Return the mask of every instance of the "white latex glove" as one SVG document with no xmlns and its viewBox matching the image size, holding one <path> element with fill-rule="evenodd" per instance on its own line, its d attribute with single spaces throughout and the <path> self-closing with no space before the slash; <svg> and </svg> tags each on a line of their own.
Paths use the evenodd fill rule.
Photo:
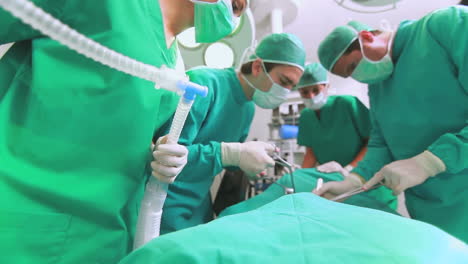
<svg viewBox="0 0 468 264">
<path fill-rule="evenodd" d="M 341 181 L 332 181 L 324 183 L 321 188 L 313 190 L 313 194 L 314 193 L 327 199 L 332 199 L 337 196 L 342 194 L 356 189 L 363 186 L 364 181 L 360 176 L 354 173 L 351 173 Z"/>
<path fill-rule="evenodd" d="M 275 164 L 274 160 L 269 155 L 275 151 L 275 147 L 271 144 L 258 141 L 250 141 L 252 142 L 238 143 L 228 143 L 222 142 L 221 144 L 222 160 L 223 166 L 237 166 L 244 171 L 251 180 L 257 179 L 257 175 L 261 173 L 264 174 L 267 167 L 273 167 Z"/>
<path fill-rule="evenodd" d="M 349 173 L 348 171 L 341 166 L 338 162 L 334 161 L 331 161 L 320 165 L 316 168 L 318 172 L 329 173 L 338 172 L 342 174 L 343 176 L 347 176 Z"/>
<path fill-rule="evenodd" d="M 370 179 L 362 188 L 367 189 L 382 181 L 384 185 L 393 190 L 393 194 L 397 195 L 409 188 L 413 187 L 422 183 L 430 177 L 436 176 L 438 174 L 445 171 L 446 167 L 443 161 L 429 151 L 424 151 L 424 152 L 409 159 L 401 160 L 393 162 L 385 166 Z"/>
<path fill-rule="evenodd" d="M 179 144 L 166 144 L 167 140 L 167 136 L 163 136 L 158 139 L 154 148 L 153 155 L 154 161 L 151 161 L 152 175 L 162 182 L 169 183 L 173 183 L 178 174 L 179 174 L 186 164 L 187 162 L 188 149 L 184 146 Z"/>
</svg>

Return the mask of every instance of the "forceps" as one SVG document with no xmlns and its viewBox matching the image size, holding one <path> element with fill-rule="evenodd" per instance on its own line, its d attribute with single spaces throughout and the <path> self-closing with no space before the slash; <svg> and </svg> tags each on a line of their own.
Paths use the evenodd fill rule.
<svg viewBox="0 0 468 264">
<path fill-rule="evenodd" d="M 292 188 L 279 183 L 278 183 L 274 177 L 266 177 L 261 179 L 267 180 L 271 180 L 272 182 L 272 184 L 276 184 L 283 188 L 284 192 L 284 194 L 289 194 L 294 193 L 294 189 Z"/>
<path fill-rule="evenodd" d="M 277 184 L 281 186 L 285 189 L 286 193 L 295 193 L 296 191 L 293 173 L 293 167 L 290 163 L 285 160 L 276 152 L 274 152 L 272 156 L 272 157 L 275 161 L 276 164 L 283 166 L 288 170 L 290 176 L 292 187 L 292 191 L 291 188 L 287 187 L 275 182 Z"/>
</svg>

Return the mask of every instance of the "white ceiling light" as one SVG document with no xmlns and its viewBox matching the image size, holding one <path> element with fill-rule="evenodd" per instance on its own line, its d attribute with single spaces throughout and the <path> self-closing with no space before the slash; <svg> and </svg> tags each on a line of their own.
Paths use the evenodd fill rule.
<svg viewBox="0 0 468 264">
<path fill-rule="evenodd" d="M 226 44 L 222 42 L 218 42 L 210 45 L 205 51 L 204 57 L 205 61 L 205 65 L 211 68 L 221 68 L 219 69 L 225 68 L 232 67 L 234 63 L 234 53 L 231 47 Z"/>
<path fill-rule="evenodd" d="M 177 37 L 178 42 L 186 48 L 195 48 L 201 45 L 195 41 L 195 29 L 196 28 L 192 27 L 190 28 L 189 28 L 180 33 Z"/>
<path fill-rule="evenodd" d="M 226 67 L 237 66 L 240 62 L 240 57 L 246 48 L 253 45 L 253 42 L 255 38 L 255 23 L 250 9 L 247 9 L 244 15 L 242 15 L 240 23 L 233 33 L 218 42 L 219 45 L 215 45 L 208 43 L 197 43 L 195 40 L 195 32 L 194 28 L 188 29 L 177 36 L 177 39 L 179 43 L 180 53 L 183 59 L 185 69 L 190 69 L 199 66 L 206 66 L 218 68 L 224 65 Z M 213 56 L 210 54 L 217 54 L 217 56 Z"/>
<path fill-rule="evenodd" d="M 334 0 L 337 4 L 348 10 L 361 13 L 376 13 L 385 12 L 391 10 L 396 9 L 396 3 L 400 0 Z"/>
</svg>

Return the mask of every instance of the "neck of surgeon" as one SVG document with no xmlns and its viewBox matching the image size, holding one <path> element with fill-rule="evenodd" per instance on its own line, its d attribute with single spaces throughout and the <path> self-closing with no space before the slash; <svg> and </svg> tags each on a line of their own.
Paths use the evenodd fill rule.
<svg viewBox="0 0 468 264">
<path fill-rule="evenodd" d="M 243 74 L 241 72 L 237 72 L 237 77 L 241 85 L 243 91 L 246 97 L 249 101 L 252 100 L 252 99 L 255 89 L 250 86 L 245 80 L 244 78 L 249 78 L 251 78 L 252 74 L 244 74 L 244 77 L 243 79 L 241 75 Z"/>
<path fill-rule="evenodd" d="M 160 5 L 164 24 L 164 28 L 167 48 L 170 48 L 177 35 L 186 29 L 194 26 L 194 7 L 193 3 L 187 0 L 160 0 Z"/>
</svg>

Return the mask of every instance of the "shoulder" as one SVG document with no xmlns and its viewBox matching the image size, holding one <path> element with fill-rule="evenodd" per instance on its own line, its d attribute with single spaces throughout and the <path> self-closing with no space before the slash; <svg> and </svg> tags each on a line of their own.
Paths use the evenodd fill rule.
<svg viewBox="0 0 468 264">
<path fill-rule="evenodd" d="M 307 118 L 307 117 L 312 115 L 315 114 L 314 110 L 308 108 L 304 108 L 301 112 L 300 114 L 300 118 Z"/>
<path fill-rule="evenodd" d="M 210 94 L 222 88 L 224 88 L 225 82 L 231 77 L 232 73 L 229 69 L 217 69 L 205 67 L 198 67 L 190 70 L 186 72 L 190 80 L 195 83 L 202 85 L 207 86 Z"/>
<path fill-rule="evenodd" d="M 413 22 L 421 27 L 433 33 L 439 33 L 449 31 L 450 28 L 454 28 L 458 25 L 467 25 L 468 21 L 468 7 L 464 6 L 457 5 L 455 6 L 451 6 L 446 8 L 438 9 L 426 15 L 420 19 Z M 401 23 L 404 25 L 406 23 Z"/>
<path fill-rule="evenodd" d="M 464 6 L 452 6 L 447 8 L 437 10 L 429 14 L 424 18 L 426 22 L 428 29 L 434 34 L 440 33 L 443 34 L 448 32 L 452 32 L 452 30 L 460 28 L 464 28 L 465 31 L 468 24 L 468 7 Z"/>
<path fill-rule="evenodd" d="M 333 105 L 355 105 L 359 100 L 357 97 L 349 95 L 337 95 L 333 96 L 330 96 L 328 100 L 330 100 L 330 104 Z"/>
<path fill-rule="evenodd" d="M 356 96 L 348 95 L 341 95 L 339 96 L 334 96 L 335 104 L 335 105 L 339 105 L 344 108 L 352 110 L 368 110 L 368 109 Z"/>
<path fill-rule="evenodd" d="M 438 22 L 443 23 L 450 23 L 455 21 L 458 19 L 465 19 L 468 15 L 468 7 L 464 6 L 460 6 L 456 5 L 458 6 L 451 6 L 449 7 L 436 10 L 423 17 L 422 20 L 430 20 L 435 22 L 438 23 Z"/>
<path fill-rule="evenodd" d="M 195 82 L 199 84 L 203 84 L 200 82 L 206 82 L 213 79 L 217 74 L 218 70 L 219 69 L 215 69 L 206 67 L 197 67 L 189 70 L 186 73 L 189 77 L 192 82 Z"/>
</svg>

